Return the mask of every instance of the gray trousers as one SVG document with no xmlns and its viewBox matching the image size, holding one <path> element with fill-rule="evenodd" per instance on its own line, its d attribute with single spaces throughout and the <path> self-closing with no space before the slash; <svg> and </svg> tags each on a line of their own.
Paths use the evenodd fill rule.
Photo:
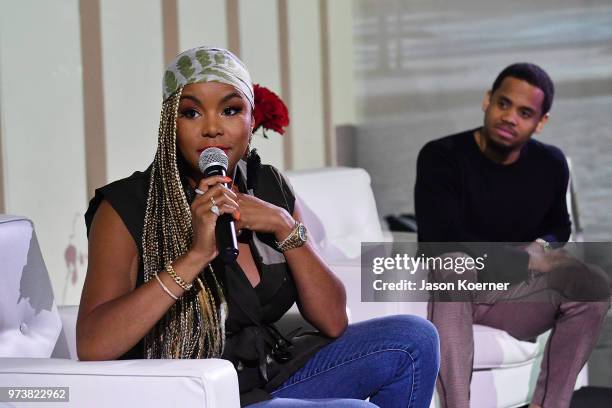
<svg viewBox="0 0 612 408">
<path fill-rule="evenodd" d="M 437 327 L 440 337 L 441 364 L 437 387 L 442 407 L 455 408 L 468 408 L 471 377 L 474 355 L 473 324 L 480 324 L 504 330 L 517 339 L 525 340 L 532 339 L 548 330 L 553 329 L 546 346 L 532 402 L 546 408 L 558 408 L 569 407 L 577 376 L 587 360 L 599 337 L 610 303 L 609 299 L 597 301 L 570 301 L 557 290 L 551 290 L 550 280 L 544 273 L 510 287 L 505 291 L 460 293 L 459 300 L 451 301 L 431 300 L 428 305 L 428 318 Z M 589 268 L 587 272 L 581 271 L 579 279 L 584 287 L 585 280 L 590 285 L 610 285 L 604 272 L 595 267 Z M 430 281 L 444 282 L 455 281 L 458 275 L 451 271 L 430 271 Z M 476 273 L 468 270 L 459 277 L 471 281 L 476 281 Z"/>
</svg>

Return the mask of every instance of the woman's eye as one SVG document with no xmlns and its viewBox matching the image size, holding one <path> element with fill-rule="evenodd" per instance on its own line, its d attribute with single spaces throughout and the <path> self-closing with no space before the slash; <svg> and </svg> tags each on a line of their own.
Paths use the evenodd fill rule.
<svg viewBox="0 0 612 408">
<path fill-rule="evenodd" d="M 186 109 L 182 111 L 181 112 L 181 116 L 191 119 L 195 118 L 201 115 L 194 109 Z"/>
<path fill-rule="evenodd" d="M 228 116 L 233 116 L 241 112 L 241 108 L 237 107 L 226 107 L 223 111 L 223 115 Z"/>
</svg>

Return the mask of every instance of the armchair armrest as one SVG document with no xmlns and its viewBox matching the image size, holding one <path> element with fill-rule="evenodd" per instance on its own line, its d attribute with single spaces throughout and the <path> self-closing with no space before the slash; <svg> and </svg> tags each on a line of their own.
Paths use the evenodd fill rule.
<svg viewBox="0 0 612 408">
<path fill-rule="evenodd" d="M 238 408 L 240 406 L 237 375 L 233 366 L 229 361 L 218 359 L 186 360 L 132 360 L 85 362 L 61 359 L 15 358 L 0 358 L 0 387 L 69 387 L 69 407 L 93 407 L 178 406 Z"/>
</svg>

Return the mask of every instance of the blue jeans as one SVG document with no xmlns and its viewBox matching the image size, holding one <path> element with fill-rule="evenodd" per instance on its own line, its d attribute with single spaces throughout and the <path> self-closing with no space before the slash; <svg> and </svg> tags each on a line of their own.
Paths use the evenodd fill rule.
<svg viewBox="0 0 612 408">
<path fill-rule="evenodd" d="M 352 407 L 410 408 L 429 407 L 439 367 L 439 341 L 436 329 L 430 322 L 417 316 L 399 315 L 369 320 L 350 325 L 343 335 L 317 352 L 307 363 L 276 390 L 272 392 L 273 399 L 248 406 L 253 408 L 334 407 Z M 369 397 L 369 402 L 363 401 Z"/>
</svg>

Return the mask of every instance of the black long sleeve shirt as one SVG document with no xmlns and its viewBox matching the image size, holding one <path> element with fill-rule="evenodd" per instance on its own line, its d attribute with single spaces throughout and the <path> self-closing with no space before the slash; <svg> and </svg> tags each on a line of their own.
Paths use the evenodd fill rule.
<svg viewBox="0 0 612 408">
<path fill-rule="evenodd" d="M 563 153 L 557 148 L 532 139 L 525 144 L 517 161 L 509 165 L 501 165 L 487 158 L 480 150 L 474 138 L 474 129 L 429 142 L 420 151 L 417 162 L 417 178 L 415 188 L 415 208 L 417 220 L 419 242 L 531 242 L 538 238 L 542 238 L 549 242 L 564 243 L 569 239 L 571 224 L 566 205 L 566 194 L 569 178 L 569 170 Z M 523 250 L 509 246 L 496 246 L 497 254 L 487 268 L 479 273 L 479 280 L 517 282 L 527 277 L 528 254 Z M 460 249 L 470 254 L 470 248 L 464 244 Z M 496 267 L 495 262 L 504 263 L 504 268 Z"/>
</svg>

